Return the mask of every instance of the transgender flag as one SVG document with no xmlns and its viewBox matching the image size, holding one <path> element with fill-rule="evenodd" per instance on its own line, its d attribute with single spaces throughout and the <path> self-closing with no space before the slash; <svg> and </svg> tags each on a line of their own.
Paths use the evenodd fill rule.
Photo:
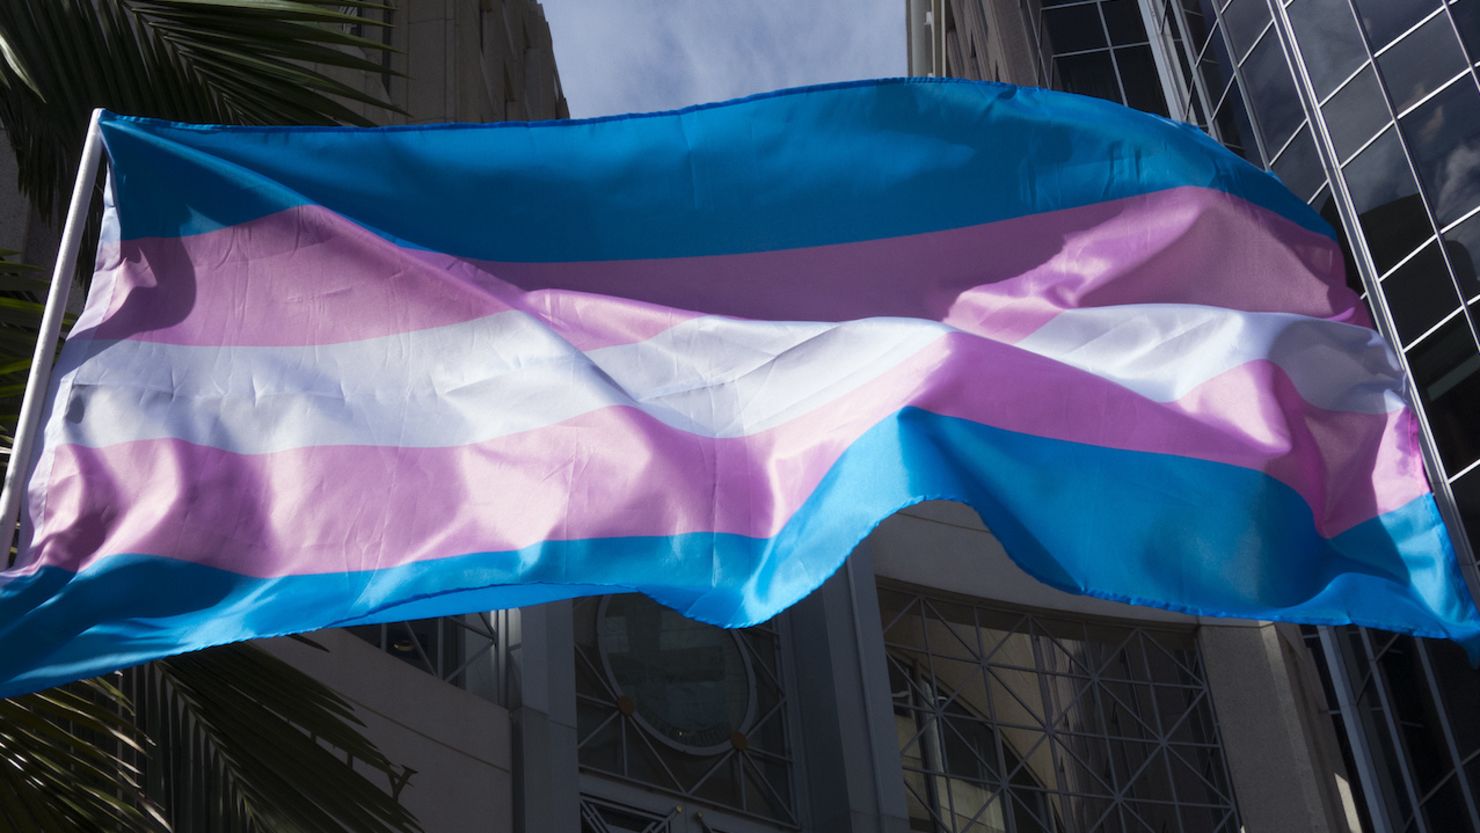
<svg viewBox="0 0 1480 833">
<path fill-rule="evenodd" d="M 87 307 L 66 345 L 29 484 L 20 557 L 0 580 L 0 694 L 12 694 L 215 643 L 322 628 L 507 607 L 584 594 L 638 590 L 692 618 L 733 627 L 768 619 L 819 586 L 881 519 L 922 499 L 953 499 L 973 506 L 1025 571 L 1063 591 L 1202 614 L 1374 626 L 1480 644 L 1480 624 L 1425 480 L 1400 368 L 1348 289 L 1330 228 L 1279 184 L 1191 128 L 1092 99 L 994 84 L 909 80 L 809 88 L 669 113 L 560 123 L 353 129 L 204 127 L 107 116 L 101 124 L 111 163 L 111 203 Z"/>
</svg>

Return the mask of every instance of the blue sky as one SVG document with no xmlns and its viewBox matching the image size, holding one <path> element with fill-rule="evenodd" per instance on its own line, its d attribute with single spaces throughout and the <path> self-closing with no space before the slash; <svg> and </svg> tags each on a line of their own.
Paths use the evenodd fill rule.
<svg viewBox="0 0 1480 833">
<path fill-rule="evenodd" d="M 797 85 L 861 78 L 902 75 L 905 71 L 904 0 L 542 0 L 553 34 L 557 63 L 573 117 L 665 109 Z"/>
</svg>

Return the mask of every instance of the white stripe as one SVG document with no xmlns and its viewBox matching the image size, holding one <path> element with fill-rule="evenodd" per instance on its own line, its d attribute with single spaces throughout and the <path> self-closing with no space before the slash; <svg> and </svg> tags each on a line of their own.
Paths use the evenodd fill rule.
<svg viewBox="0 0 1480 833">
<path fill-rule="evenodd" d="M 952 330 L 934 321 L 882 318 L 842 323 L 758 322 L 719 317 L 693 318 L 647 341 L 580 352 L 523 312 L 505 312 L 470 322 L 363 341 L 311 347 L 202 347 L 123 341 L 94 344 L 91 356 L 77 363 L 83 344 L 71 345 L 63 356 L 66 403 L 53 438 L 96 447 L 133 440 L 175 438 L 250 454 L 316 445 L 436 447 L 468 444 L 542 427 L 611 405 L 636 405 L 674 427 L 705 436 L 730 437 L 752 434 L 785 423 L 868 384 Z M 1306 400 L 1325 408 L 1383 413 L 1401 404 L 1397 366 L 1375 332 L 1292 315 L 1244 313 L 1205 307 L 1154 305 L 1066 311 L 1017 346 L 1104 377 L 1157 401 L 1177 400 L 1211 377 L 1255 359 L 1269 359 L 1284 368 Z"/>
<path fill-rule="evenodd" d="M 697 434 L 724 437 L 754 433 L 784 423 L 871 381 L 950 330 L 940 323 L 910 319 L 873 319 L 843 324 L 748 322 L 716 317 L 689 320 L 647 341 L 581 352 L 522 312 L 504 312 L 466 323 L 355 342 L 309 347 L 204 347 L 124 341 L 102 343 L 80 365 L 70 348 L 62 358 L 70 385 L 64 441 L 96 447 L 133 440 L 176 438 L 251 454 L 324 444 L 429 447 L 463 445 L 550 425 L 608 405 L 636 405 L 669 424 Z"/>
<path fill-rule="evenodd" d="M 1182 398 L 1210 379 L 1248 362 L 1265 359 L 1282 368 L 1306 402 L 1328 410 L 1385 413 L 1404 407 L 1402 371 L 1392 351 L 1375 330 L 1284 313 L 1241 313 L 1220 308 L 1190 305 L 1150 304 L 1067 310 L 1016 345 L 1114 381 L 1156 401 L 1167 402 Z"/>
</svg>

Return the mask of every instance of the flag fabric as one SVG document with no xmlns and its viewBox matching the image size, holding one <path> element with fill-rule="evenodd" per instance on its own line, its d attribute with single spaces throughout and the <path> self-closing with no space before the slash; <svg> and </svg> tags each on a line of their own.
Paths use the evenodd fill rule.
<svg viewBox="0 0 1480 833">
<path fill-rule="evenodd" d="M 1426 480 L 1400 366 L 1349 289 L 1332 230 L 1283 186 L 1190 127 L 1093 99 L 998 84 L 909 79 L 806 88 L 665 113 L 566 122 L 364 129 L 194 126 L 108 115 L 101 122 L 111 170 L 105 229 L 85 309 L 64 346 L 27 492 L 18 560 L 0 576 L 0 694 L 13 694 L 208 645 L 315 629 L 496 609 L 585 594 L 638 591 L 699 621 L 739 627 L 772 617 L 823 583 L 873 527 L 897 510 L 931 498 L 970 504 L 1026 572 L 1063 591 L 1199 614 L 1377 627 L 1480 644 L 1480 624 Z"/>
</svg>

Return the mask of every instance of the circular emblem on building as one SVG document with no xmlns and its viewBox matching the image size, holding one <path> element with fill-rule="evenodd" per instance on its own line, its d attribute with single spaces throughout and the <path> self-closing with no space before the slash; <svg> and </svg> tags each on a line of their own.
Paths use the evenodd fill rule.
<svg viewBox="0 0 1480 833">
<path fill-rule="evenodd" d="M 690 620 L 642 596 L 631 594 L 606 597 L 597 614 L 597 640 L 604 671 L 621 702 L 629 703 L 630 715 L 657 740 L 682 751 L 697 755 L 712 754 L 733 748 L 733 738 L 748 731 L 755 715 L 755 672 L 736 633 Z"/>
</svg>

